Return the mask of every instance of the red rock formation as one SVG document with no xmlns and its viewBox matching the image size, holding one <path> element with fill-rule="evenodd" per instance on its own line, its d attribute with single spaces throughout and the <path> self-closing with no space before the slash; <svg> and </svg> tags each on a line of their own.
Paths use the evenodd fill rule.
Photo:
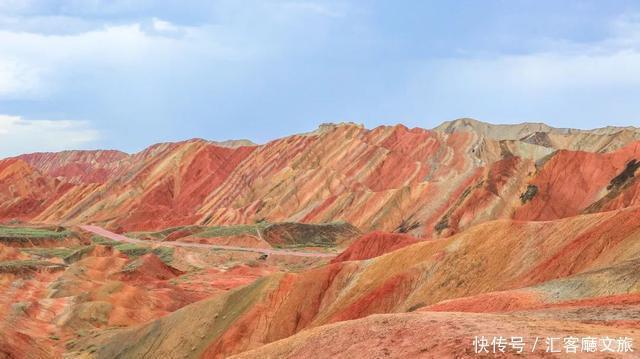
<svg viewBox="0 0 640 359">
<path fill-rule="evenodd" d="M 11 314 L 0 322 L 0 346 L 9 356 L 31 347 L 29 355 L 41 356 L 43 348 L 53 347 L 54 355 L 113 357 L 224 357 L 241 353 L 247 357 L 331 355 L 468 356 L 470 348 L 445 344 L 443 334 L 461 343 L 475 335 L 517 335 L 523 327 L 530 333 L 544 335 L 573 333 L 622 335 L 636 338 L 640 319 L 638 276 L 640 199 L 638 131 L 629 128 L 588 131 L 553 129 L 544 125 L 492 126 L 465 119 L 432 131 L 387 125 L 370 130 L 351 124 L 321 126 L 318 131 L 279 139 L 260 146 L 242 142 L 225 145 L 199 140 L 154 145 L 132 156 L 112 151 L 86 151 L 28 155 L 0 161 L 0 219 L 53 223 L 98 223 L 125 231 L 187 226 L 161 232 L 166 240 L 195 241 L 250 246 L 327 244 L 322 234 L 334 227 L 303 224 L 347 221 L 339 245 L 347 245 L 362 229 L 365 233 L 329 264 L 317 258 L 288 260 L 283 256 L 177 248 L 170 266 L 151 253 L 132 259 L 113 248 L 99 246 L 76 255 L 39 262 L 42 252 L 0 247 L 0 258 L 6 269 L 0 276 L 0 312 Z M 209 225 L 258 223 L 281 222 L 247 234 L 201 239 L 197 235 Z M 38 259 L 23 265 L 57 265 L 58 271 L 11 271 L 17 260 Z M 60 242 L 56 252 L 88 240 L 79 237 L 74 243 Z M 96 330 L 90 336 L 78 335 L 79 330 Z"/>
<path fill-rule="evenodd" d="M 21 159 L 6 159 L 0 161 L 0 219 L 7 219 L 28 220 L 34 217 L 54 202 L 72 187 L 73 185 L 63 183 L 50 177 L 43 175 Z"/>
<path fill-rule="evenodd" d="M 132 261 L 125 266 L 122 271 L 112 276 L 112 278 L 117 279 L 133 281 L 144 283 L 160 280 L 167 280 L 175 278 L 182 274 L 182 272 L 165 264 L 154 253 L 148 253 Z"/>
<path fill-rule="evenodd" d="M 418 242 L 419 240 L 409 235 L 395 233 L 374 232 L 361 236 L 356 240 L 344 251 L 338 256 L 332 260 L 332 263 L 354 260 L 360 260 L 372 258 L 379 256 Z"/>
<path fill-rule="evenodd" d="M 634 173 L 622 184 L 608 188 L 611 181 L 624 171 L 629 161 L 640 158 L 640 142 L 627 142 L 625 147 L 607 145 L 603 138 L 613 135 L 618 143 L 636 140 L 636 132 L 628 129 L 587 132 L 549 129 L 541 125 L 503 128 L 463 121 L 435 131 L 399 126 L 384 126 L 369 130 L 352 124 L 326 125 L 316 132 L 288 137 L 260 145 L 227 147 L 201 140 L 154 145 L 132 156 L 113 151 L 85 151 L 27 155 L 20 157 L 35 167 L 21 169 L 29 173 L 0 177 L 0 219 L 19 218 L 36 222 L 73 224 L 93 222 L 124 231 L 149 230 L 189 224 L 229 224 L 254 223 L 261 220 L 318 223 L 344 220 L 367 232 L 373 230 L 393 231 L 401 227 L 410 228 L 410 234 L 424 238 L 448 236 L 480 223 L 499 218 L 512 218 L 520 220 L 544 220 L 562 218 L 585 212 L 597 212 L 640 204 Z M 593 152 L 562 150 L 556 152 L 548 146 L 587 148 L 588 141 L 594 141 Z M 538 144 L 529 140 L 538 133 L 545 133 L 551 142 Z M 11 187 L 31 191 L 27 196 L 7 189 Z M 523 134 L 522 140 L 511 138 Z"/>
<path fill-rule="evenodd" d="M 404 313 L 398 314 L 375 315 L 356 320 L 337 323 L 304 331 L 285 339 L 258 348 L 232 357 L 239 359 L 264 358 L 334 358 L 338 357 L 351 358 L 464 358 L 483 357 L 518 358 L 526 357 L 537 358 L 549 358 L 545 343 L 539 343 L 534 349 L 533 344 L 539 337 L 543 341 L 548 337 L 564 338 L 570 333 L 576 337 L 601 337 L 605 334 L 614 337 L 628 337 L 634 343 L 640 340 L 637 330 L 630 328 L 615 328 L 597 323 L 585 323 L 569 321 L 559 321 L 554 318 L 541 319 L 522 316 L 489 314 L 463 313 Z M 526 344 L 527 354 L 519 354 L 507 345 L 505 353 L 493 354 L 491 345 L 488 353 L 477 354 L 472 341 L 475 336 L 488 338 L 490 346 L 494 337 L 512 338 L 521 336 Z M 626 357 L 633 358 L 636 352 L 627 352 Z"/>
<path fill-rule="evenodd" d="M 571 308 L 596 306 L 600 303 L 617 303 L 604 297 L 621 294 L 638 294 L 637 257 L 640 253 L 640 244 L 636 241 L 640 209 L 631 208 L 610 212 L 578 216 L 551 222 L 529 222 L 495 221 L 476 226 L 446 239 L 420 242 L 366 261 L 339 262 L 297 274 L 279 274 L 267 277 L 237 291 L 192 305 L 155 322 L 90 342 L 101 347 L 100 356 L 137 355 L 152 350 L 155 356 L 171 356 L 190 349 L 196 354 L 206 357 L 222 357 L 252 349 L 289 337 L 311 327 L 317 333 L 323 325 L 363 318 L 380 313 L 400 313 L 419 309 L 437 309 L 442 300 L 470 297 L 447 304 L 454 309 L 473 308 L 479 304 L 500 312 L 532 307 L 542 311 L 527 315 L 527 321 L 534 323 L 536 318 L 554 314 L 546 303 L 563 302 L 568 303 L 560 317 L 567 318 L 562 330 L 573 327 Z M 204 338 L 184 338 L 179 335 L 195 318 L 205 318 L 196 326 L 217 334 Z M 628 325 L 639 324 L 640 318 L 633 314 L 636 303 L 631 297 L 623 300 Z M 610 324 L 595 310 L 585 318 L 593 317 L 613 333 L 621 323 Z M 158 336 L 165 338 L 166 344 L 151 347 L 149 342 Z M 530 289 L 512 290 L 529 284 Z M 617 225 L 628 229 L 613 231 Z"/>
<path fill-rule="evenodd" d="M 631 205 L 635 203 L 634 195 L 636 191 L 634 185 L 632 189 L 612 188 L 607 188 L 614 178 L 623 172 L 629 162 L 640 157 L 640 142 L 635 142 L 617 151 L 603 154 L 582 152 L 559 151 L 543 165 L 541 169 L 529 183 L 538 187 L 538 194 L 515 212 L 514 218 L 525 220 L 547 220 L 572 216 L 582 212 L 612 191 L 622 191 L 617 197 L 617 205 L 609 202 L 593 210 L 622 208 L 626 205 Z M 625 194 L 629 196 L 624 200 L 620 200 Z"/>
<path fill-rule="evenodd" d="M 100 150 L 96 151 L 66 151 L 55 153 L 36 153 L 21 155 L 17 157 L 48 176 L 61 178 L 68 182 L 75 183 L 103 183 L 112 178 L 124 168 L 129 155 L 120 151 L 108 150 Z"/>
</svg>

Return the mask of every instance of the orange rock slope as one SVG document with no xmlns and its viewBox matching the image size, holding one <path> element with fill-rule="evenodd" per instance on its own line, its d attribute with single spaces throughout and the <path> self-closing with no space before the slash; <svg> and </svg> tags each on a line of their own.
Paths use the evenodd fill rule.
<svg viewBox="0 0 640 359">
<path fill-rule="evenodd" d="M 119 173 L 127 162 L 129 155 L 123 152 L 111 150 L 105 151 L 65 151 L 57 153 L 41 153 L 25 154 L 17 157 L 41 172 L 53 177 L 59 177 L 69 182 L 76 183 L 103 183 L 112 178 Z"/>
<path fill-rule="evenodd" d="M 589 322 L 595 326 L 580 329 L 580 333 L 622 334 L 638 339 L 640 315 L 638 258 L 640 254 L 640 207 L 578 216 L 549 222 L 519 222 L 500 220 L 479 225 L 446 239 L 423 241 L 369 260 L 340 262 L 296 274 L 292 273 L 267 276 L 237 291 L 189 305 L 166 317 L 137 328 L 108 333 L 81 343 L 73 349 L 81 353 L 89 345 L 99 346 L 96 357 L 138 356 L 144 353 L 157 357 L 173 357 L 189 351 L 193 357 L 223 357 L 239 353 L 301 333 L 304 329 L 317 328 L 312 333 L 334 330 L 328 324 L 368 317 L 374 314 L 391 313 L 391 321 L 410 319 L 414 330 L 431 327 L 425 323 L 431 318 L 442 318 L 444 327 L 454 324 L 467 349 L 474 335 L 487 335 L 485 326 L 461 328 L 469 318 L 457 322 L 459 316 L 434 316 L 433 311 L 506 312 L 504 335 L 516 333 L 518 328 L 529 333 L 541 331 L 573 333 L 579 322 Z M 486 314 L 476 316 L 494 323 L 502 318 Z M 181 333 L 195 329 L 203 333 L 186 338 Z M 447 344 L 433 339 L 424 345 L 443 346 Z M 300 340 L 290 345 L 316 345 Z M 345 338 L 341 345 L 354 345 L 353 341 Z M 161 344 L 153 341 L 159 336 L 165 338 Z M 280 351 L 280 345 L 264 347 Z M 399 315 L 411 311 L 415 317 Z M 531 324 L 520 328 L 515 322 Z M 423 343 L 413 343 L 412 350 Z M 493 328 L 489 334 L 500 331 Z M 272 352 L 269 357 L 279 357 Z"/>
<path fill-rule="evenodd" d="M 0 238 L 0 347 L 0 358 L 61 358 L 66 345 L 95 331 L 134 326 L 169 314 L 188 304 L 246 285 L 261 277 L 278 270 L 278 266 L 255 260 L 257 253 L 210 253 L 200 250 L 161 250 L 163 258 L 158 257 L 149 247 L 125 245 L 119 247 L 113 242 L 107 246 L 90 244 L 80 232 L 66 231 L 60 238 L 34 237 L 20 243 L 20 236 L 7 234 L 7 227 L 2 227 L 3 234 Z M 215 266 L 216 261 L 222 261 L 226 266 Z M 233 255 L 239 263 L 229 260 Z"/>
<path fill-rule="evenodd" d="M 373 230 L 401 231 L 425 238 L 448 236 L 476 224 L 496 219 L 546 220 L 637 205 L 636 165 L 629 165 L 639 157 L 638 131 L 630 128 L 611 128 L 589 131 L 555 129 L 537 124 L 497 126 L 466 119 L 449 123 L 433 130 L 409 129 L 401 125 L 379 127 L 371 130 L 352 124 L 324 125 L 314 132 L 282 138 L 263 145 L 236 143 L 231 146 L 200 140 L 154 145 L 137 154 L 129 155 L 114 151 L 86 151 L 28 155 L 4 161 L 20 161 L 21 166 L 0 166 L 0 220 L 20 219 L 43 223 L 70 224 L 94 223 L 122 231 L 149 230 L 189 224 L 211 225 L 253 223 L 259 221 L 316 223 L 346 221 L 366 232 Z M 612 185 L 614 179 L 621 175 L 626 177 Z"/>
<path fill-rule="evenodd" d="M 260 146 L 245 142 L 217 143 L 199 140 L 154 145 L 133 156 L 115 151 L 81 151 L 27 155 L 0 161 L 0 220 L 65 225 L 92 223 L 156 240 L 116 243 L 59 227 L 47 227 L 50 238 L 34 239 L 34 228 L 4 227 L 0 252 L 0 310 L 6 315 L 0 322 L 0 356 L 125 358 L 320 357 L 474 357 L 472 339 L 476 336 L 605 336 L 640 341 L 640 193 L 636 173 L 640 165 L 640 131 L 634 128 L 607 128 L 588 131 L 552 128 L 543 124 L 493 125 L 463 118 L 429 130 L 388 125 L 369 130 L 355 124 L 323 125 L 314 132 L 282 138 Z M 292 251 L 310 247 L 337 254 L 334 260 L 171 246 L 190 241 L 240 246 L 285 247 Z M 535 357 L 555 357 L 543 350 L 531 354 Z M 611 357 L 633 357 L 634 353 L 612 353 Z"/>
<path fill-rule="evenodd" d="M 418 239 L 405 234 L 395 233 L 372 232 L 354 241 L 345 251 L 332 260 L 332 263 L 353 260 L 361 260 L 376 257 L 382 255 L 418 242 Z"/>
</svg>

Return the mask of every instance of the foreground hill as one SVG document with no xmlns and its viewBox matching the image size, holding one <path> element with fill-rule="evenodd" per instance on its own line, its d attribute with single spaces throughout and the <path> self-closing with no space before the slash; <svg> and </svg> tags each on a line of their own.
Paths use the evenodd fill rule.
<svg viewBox="0 0 640 359">
<path fill-rule="evenodd" d="M 483 315 L 489 324 L 505 320 L 504 335 L 513 333 L 524 322 L 530 322 L 527 333 L 548 328 L 551 333 L 577 330 L 582 334 L 623 334 L 636 338 L 638 333 L 623 328 L 640 328 L 640 317 L 632 315 L 640 308 L 640 278 L 637 270 L 640 253 L 640 208 L 635 207 L 611 212 L 584 215 L 548 222 L 492 221 L 471 228 L 450 238 L 416 243 L 372 259 L 338 262 L 300 273 L 280 273 L 262 278 L 250 285 L 224 295 L 188 305 L 165 317 L 136 328 L 107 332 L 97 337 L 81 341 L 72 349 L 81 354 L 89 348 L 97 348 L 94 355 L 99 358 L 148 356 L 153 357 L 174 357 L 186 352 L 192 357 L 225 357 L 283 339 L 310 328 L 319 328 L 304 334 L 300 340 L 292 338 L 286 346 L 319 347 L 312 340 L 322 340 L 335 329 L 351 331 L 376 330 L 368 325 L 383 318 L 368 317 L 373 314 L 392 313 L 389 321 L 416 325 L 415 329 L 441 326 L 445 334 L 453 324 L 457 336 L 471 338 L 475 335 L 486 335 L 482 328 L 464 325 L 474 319 L 473 315 L 457 321 L 460 315 L 432 315 L 435 321 L 427 326 L 426 321 L 432 319 L 431 311 L 459 311 L 496 312 L 535 309 L 539 312 L 521 312 L 516 319 Z M 563 322 L 550 322 L 541 310 L 553 307 L 565 308 L 554 318 Z M 319 329 L 326 325 L 366 317 L 373 319 Z M 397 314 L 420 310 L 413 318 Z M 594 327 L 577 325 L 580 320 L 594 323 Z M 424 343 L 406 343 L 414 349 Z M 486 305 L 474 310 L 473 302 Z M 486 298 L 505 298 L 488 302 Z M 516 304 L 503 308 L 506 302 Z M 314 333 L 326 333 L 316 338 Z M 185 338 L 184 332 L 194 333 Z M 346 337 L 343 342 L 354 343 Z M 502 294 L 488 294 L 505 290 Z M 606 305 L 617 305 L 607 310 Z"/>
<path fill-rule="evenodd" d="M 541 343 L 532 353 L 534 339 L 550 337 L 563 338 L 569 333 L 579 338 L 586 337 L 597 338 L 606 334 L 616 338 L 626 337 L 637 343 L 640 338 L 637 331 L 595 324 L 561 321 L 556 319 L 540 319 L 510 314 L 431 313 L 427 314 L 410 313 L 374 315 L 361 319 L 336 323 L 302 332 L 289 338 L 231 357 L 236 358 L 373 358 L 381 357 L 400 358 L 471 358 L 476 357 L 525 358 L 547 358 L 568 357 L 583 354 L 547 353 L 545 344 Z M 519 354 L 507 345 L 504 353 L 493 354 L 491 348 L 487 351 L 491 354 L 476 354 L 470 334 L 480 334 L 490 339 L 501 336 L 507 338 L 524 336 L 526 354 Z M 634 358 L 634 352 L 624 354 L 616 353 L 607 353 L 607 358 Z M 587 353 L 588 357 L 605 357 L 597 354 Z"/>
<path fill-rule="evenodd" d="M 321 258 L 306 258 L 273 255 L 262 259 L 258 253 L 158 246 L 151 243 L 121 243 L 74 229 L 59 227 L 0 226 L 0 324 L 0 358 L 60 358 L 66 350 L 66 346 L 95 332 L 138 325 L 167 315 L 190 303 L 218 296 L 232 289 L 249 284 L 259 278 L 275 272 L 297 270 L 317 265 Z"/>
<path fill-rule="evenodd" d="M 129 155 L 114 151 L 70 151 L 52 154 L 34 154 L 6 160 L 0 166 L 0 220 L 9 221 L 15 219 L 33 222 L 75 224 L 94 223 L 120 231 L 156 230 L 174 226 L 191 225 L 252 224 L 260 221 L 318 223 L 345 221 L 366 232 L 373 230 L 408 232 L 422 238 L 447 236 L 479 223 L 497 219 L 546 220 L 637 205 L 638 193 L 635 177 L 640 152 L 639 131 L 633 128 L 610 128 L 588 131 L 556 129 L 540 124 L 492 125 L 473 120 L 464 119 L 444 124 L 434 130 L 396 126 L 384 126 L 369 130 L 354 124 L 324 125 L 314 132 L 282 138 L 260 146 L 245 142 L 223 144 L 199 140 L 154 145 L 137 154 Z"/>
</svg>

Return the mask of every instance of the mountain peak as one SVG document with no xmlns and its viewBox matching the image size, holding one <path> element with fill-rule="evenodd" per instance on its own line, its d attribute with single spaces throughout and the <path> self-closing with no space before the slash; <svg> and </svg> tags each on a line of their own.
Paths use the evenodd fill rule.
<svg viewBox="0 0 640 359">
<path fill-rule="evenodd" d="M 449 133 L 462 131 L 471 132 L 475 132 L 479 135 L 499 140 L 517 140 L 537 132 L 542 132 L 544 133 L 558 130 L 543 123 L 498 124 L 493 124 L 470 118 L 461 118 L 451 121 L 447 121 L 434 128 L 434 130 Z"/>
<path fill-rule="evenodd" d="M 559 128 L 553 127 L 541 122 L 527 122 L 512 124 L 494 124 L 471 118 L 461 118 L 451 121 L 446 121 L 432 130 L 448 133 L 457 132 L 474 132 L 481 136 L 483 136 L 498 140 L 518 140 L 539 133 L 551 133 L 561 135 L 567 135 L 583 133 L 599 135 L 611 135 L 620 132 L 640 133 L 640 129 L 632 126 L 623 127 L 611 126 L 600 128 L 587 130 L 570 128 Z"/>
</svg>

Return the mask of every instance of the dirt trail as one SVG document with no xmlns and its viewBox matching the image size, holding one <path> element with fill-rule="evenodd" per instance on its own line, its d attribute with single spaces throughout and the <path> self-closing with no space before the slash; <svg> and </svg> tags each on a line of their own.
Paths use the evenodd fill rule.
<svg viewBox="0 0 640 359">
<path fill-rule="evenodd" d="M 176 242 L 175 241 L 167 242 L 148 240 L 143 240 L 135 239 L 111 232 L 101 227 L 90 225 L 81 225 L 80 228 L 93 233 L 116 241 L 132 243 L 147 244 L 153 244 L 172 247 L 184 247 L 203 248 L 236 251 L 252 252 L 261 253 L 269 255 L 282 255 L 306 257 L 322 257 L 331 258 L 336 256 L 336 254 L 332 254 L 312 252 L 303 252 L 284 250 L 261 248 L 252 248 L 232 246 L 204 244 L 198 243 Z"/>
</svg>

